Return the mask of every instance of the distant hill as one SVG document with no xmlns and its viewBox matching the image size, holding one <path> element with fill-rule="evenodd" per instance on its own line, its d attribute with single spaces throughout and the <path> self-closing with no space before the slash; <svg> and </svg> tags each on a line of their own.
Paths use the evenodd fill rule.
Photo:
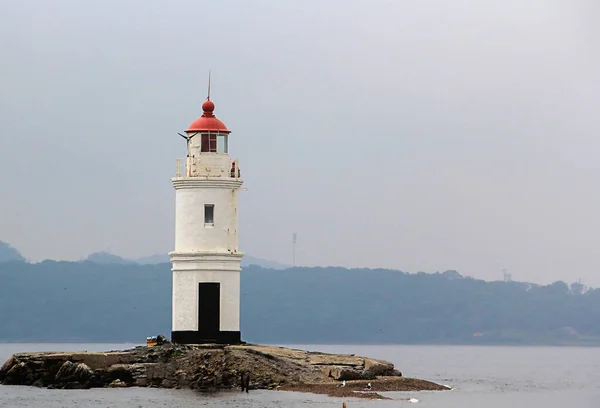
<svg viewBox="0 0 600 408">
<path fill-rule="evenodd" d="M 26 259 L 21 255 L 19 251 L 6 242 L 0 241 L 0 262 L 23 261 Z"/>
<path fill-rule="evenodd" d="M 155 254 L 153 255 L 147 256 L 136 259 L 135 262 L 142 265 L 147 265 L 149 264 L 154 265 L 159 264 L 170 263 L 170 259 L 168 255 L 169 254 Z"/>
<path fill-rule="evenodd" d="M 103 251 L 99 251 L 101 252 L 96 252 L 89 255 L 85 260 L 88 261 L 100 264 L 118 264 L 122 265 L 127 264 L 132 264 L 136 261 L 129 260 L 113 254 Z"/>
<path fill-rule="evenodd" d="M 277 262 L 254 257 L 246 254 L 242 259 L 242 266 L 247 266 L 254 265 L 259 266 L 263 268 L 278 270 L 286 269 L 292 267 L 289 265 L 287 265 Z"/>
<path fill-rule="evenodd" d="M 90 255 L 85 259 L 89 261 L 102 264 L 128 264 L 135 263 L 143 265 L 153 265 L 170 263 L 170 257 L 166 254 L 157 254 L 136 259 L 126 259 L 116 255 L 105 252 L 97 252 Z M 254 257 L 253 256 L 245 254 L 242 260 L 242 266 L 256 265 L 264 268 L 277 269 L 285 269 L 291 267 L 277 262 Z"/>
<path fill-rule="evenodd" d="M 129 259 L 104 251 L 98 251 L 87 256 L 83 261 L 87 261 L 98 264 L 111 264 L 126 265 L 131 264 L 150 265 L 167 264 L 171 262 L 168 254 L 156 254 L 135 259 Z M 290 266 L 277 262 L 255 257 L 245 254 L 242 260 L 242 266 L 256 265 L 265 268 L 276 269 L 280 270 L 289 268 Z M 19 253 L 19 251 L 6 242 L 0 241 L 0 262 L 9 262 L 13 261 L 22 262 L 27 260 Z"/>
<path fill-rule="evenodd" d="M 431 274 L 422 273 L 412 274 L 383 269 L 297 268 L 276 270 L 247 265 L 241 275 L 241 327 L 244 340 L 252 342 L 283 343 L 317 343 L 498 344 L 600 344 L 600 290 L 559 282 L 544 286 L 520 282 L 487 282 L 462 276 L 455 271 Z M 170 334 L 171 318 L 171 273 L 169 264 L 147 265 L 110 263 L 45 261 L 37 264 L 22 262 L 0 263 L 0 341 L 56 342 L 63 341 L 90 342 L 143 342 L 147 335 Z"/>
</svg>

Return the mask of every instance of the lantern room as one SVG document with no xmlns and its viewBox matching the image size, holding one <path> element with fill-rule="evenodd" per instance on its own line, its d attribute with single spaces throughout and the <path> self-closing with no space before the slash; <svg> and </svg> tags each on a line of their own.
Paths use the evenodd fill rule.
<svg viewBox="0 0 600 408">
<path fill-rule="evenodd" d="M 191 145 L 199 149 L 200 153 L 215 153 L 228 154 L 228 137 L 231 132 L 227 128 L 223 122 L 214 115 L 215 104 L 208 98 L 202 105 L 203 112 L 202 116 L 193 122 L 186 131 Z"/>
<path fill-rule="evenodd" d="M 178 134 L 187 140 L 187 155 L 183 161 L 178 158 L 176 177 L 223 177 L 240 178 L 239 164 L 237 159 L 232 160 L 229 156 L 229 150 L 228 139 L 231 132 L 214 114 L 215 105 L 208 97 L 202 105 L 203 114 L 190 125 L 186 131 L 186 135 Z M 181 163 L 185 163 L 183 170 Z"/>
</svg>

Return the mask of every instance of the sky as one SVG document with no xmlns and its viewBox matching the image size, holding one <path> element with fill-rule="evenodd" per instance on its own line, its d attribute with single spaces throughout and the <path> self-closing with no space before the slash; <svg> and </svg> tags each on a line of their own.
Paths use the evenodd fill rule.
<svg viewBox="0 0 600 408">
<path fill-rule="evenodd" d="M 206 93 L 208 70 L 213 74 L 211 95 L 217 115 L 232 131 L 229 154 L 238 158 L 247 190 L 240 193 L 240 248 L 253 256 L 292 263 L 292 234 L 297 232 L 296 261 L 298 265 L 392 268 L 409 272 L 457 270 L 462 274 L 489 280 L 501 279 L 505 268 L 515 280 L 548 283 L 558 280 L 600 286 L 599 213 L 600 94 L 597 14 L 600 8 L 594 0 L 453 0 L 285 0 L 155 1 L 3 0 L 0 11 L 0 239 L 10 243 L 31 260 L 77 260 L 102 249 L 128 258 L 168 252 L 174 245 L 174 191 L 170 182 L 177 158 L 185 156 L 186 142 L 177 135 L 199 116 Z"/>
</svg>

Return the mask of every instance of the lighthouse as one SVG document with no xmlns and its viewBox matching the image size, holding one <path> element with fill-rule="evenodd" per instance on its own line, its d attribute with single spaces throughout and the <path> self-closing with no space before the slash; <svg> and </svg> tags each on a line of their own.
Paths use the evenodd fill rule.
<svg viewBox="0 0 600 408">
<path fill-rule="evenodd" d="M 241 262 L 243 256 L 238 247 L 238 194 L 242 185 L 238 161 L 228 154 L 230 131 L 214 114 L 215 104 L 209 98 L 202 105 L 203 115 L 192 123 L 182 136 L 187 141 L 187 157 L 178 160 L 176 174 L 171 180 L 175 190 L 175 249 L 169 253 L 172 265 L 172 342 L 184 344 L 216 343 L 223 344 L 241 343 L 240 322 L 240 284 Z"/>
</svg>

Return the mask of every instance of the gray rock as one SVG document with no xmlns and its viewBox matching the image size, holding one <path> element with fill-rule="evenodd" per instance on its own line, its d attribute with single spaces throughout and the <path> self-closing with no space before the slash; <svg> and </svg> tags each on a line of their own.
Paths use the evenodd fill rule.
<svg viewBox="0 0 600 408">
<path fill-rule="evenodd" d="M 19 363 L 15 364 L 7 371 L 2 383 L 4 385 L 30 385 L 34 383 L 36 379 L 31 379 L 32 375 L 31 371 L 23 361 Z"/>
<path fill-rule="evenodd" d="M 62 382 L 72 376 L 76 366 L 73 362 L 66 360 L 62 365 L 55 376 L 55 380 L 58 382 Z"/>
<path fill-rule="evenodd" d="M 68 382 L 61 388 L 64 389 L 88 389 L 90 388 L 88 384 L 86 383 L 83 384 L 79 382 Z"/>
<path fill-rule="evenodd" d="M 125 383 L 126 382 L 119 380 L 121 379 L 116 379 L 107 386 L 110 388 L 124 388 L 129 386 Z"/>
<path fill-rule="evenodd" d="M 378 376 L 389 376 L 393 375 L 394 368 L 393 364 L 386 362 L 371 360 L 365 360 L 365 368 L 361 375 L 361 379 L 374 379 Z"/>
<path fill-rule="evenodd" d="M 174 388 L 187 388 L 203 390 L 234 389 L 272 389 L 280 385 L 284 386 L 298 384 L 323 384 L 383 376 L 397 376 L 401 375 L 390 362 L 349 355 L 340 355 L 289 349 L 283 347 L 252 345 L 183 345 L 166 343 L 153 347 L 142 346 L 122 351 L 96 352 L 69 352 L 19 353 L 9 359 L 0 370 L 0 377 L 4 384 L 45 386 L 49 388 L 74 389 L 101 387 L 119 388 L 132 386 Z M 251 373 L 250 379 L 244 378 L 243 373 Z"/>
<path fill-rule="evenodd" d="M 81 380 L 88 380 L 94 373 L 94 371 L 84 363 L 78 363 L 76 366 L 73 374 Z"/>
<path fill-rule="evenodd" d="M 37 379 L 32 385 L 32 386 L 40 388 L 44 387 L 43 381 L 41 379 Z"/>
<path fill-rule="evenodd" d="M 346 380 L 347 381 L 353 380 L 357 380 L 361 378 L 361 373 L 355 370 L 349 369 L 341 369 L 343 370 L 339 370 L 339 374 L 336 379 L 340 381 Z"/>
<path fill-rule="evenodd" d="M 68 360 L 67 359 L 60 367 L 54 377 L 55 384 L 60 388 L 69 389 L 85 389 L 90 388 L 90 381 L 94 376 L 94 371 L 84 363 L 74 363 Z"/>
<path fill-rule="evenodd" d="M 7 359 L 0 369 L 0 375 L 9 371 L 12 366 L 19 362 L 14 356 L 10 356 L 8 360 Z"/>
</svg>

